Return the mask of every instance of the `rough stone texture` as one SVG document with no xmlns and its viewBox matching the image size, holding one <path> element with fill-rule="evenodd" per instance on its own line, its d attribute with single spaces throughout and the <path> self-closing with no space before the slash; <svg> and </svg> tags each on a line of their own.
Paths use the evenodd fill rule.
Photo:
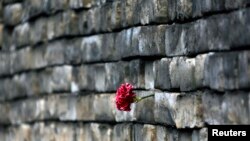
<svg viewBox="0 0 250 141">
<path fill-rule="evenodd" d="M 154 109 L 155 121 L 157 122 L 164 123 L 170 125 L 176 126 L 177 128 L 181 128 L 192 127 L 190 128 L 196 127 L 200 127 L 204 126 L 202 114 L 202 105 L 201 96 L 200 92 L 188 94 L 170 93 L 164 93 L 158 92 L 156 93 L 155 94 L 155 105 Z"/>
<path fill-rule="evenodd" d="M 247 106 L 249 102 L 248 100 L 249 94 L 249 92 L 244 92 L 238 91 L 240 92 L 227 92 L 223 95 L 211 92 L 207 92 L 202 96 L 204 111 L 204 120 L 209 124 L 217 124 L 215 125 L 222 124 L 248 124 L 249 122 L 249 106 Z"/>
<path fill-rule="evenodd" d="M 14 25 L 20 23 L 22 19 L 23 9 L 22 4 L 18 3 L 15 4 L 6 6 L 5 8 L 4 6 L 4 10 L 3 12 L 4 14 L 3 19 L 5 22 L 5 24 Z"/>
<path fill-rule="evenodd" d="M 249 49 L 250 17 L 249 0 L 107 0 L 0 0 L 0 114 L 0 139 L 6 141 L 36 141 L 41 140 L 66 141 L 96 141 L 100 140 L 109 141 L 113 140 L 132 141 L 150 140 L 207 141 L 207 125 L 236 124 L 250 124 L 250 96 L 249 92 L 250 80 Z M 115 93 L 120 84 L 126 82 L 133 84 L 137 96 L 145 96 L 155 94 L 154 96 L 132 104 L 130 112 L 117 111 L 115 103 Z"/>
</svg>

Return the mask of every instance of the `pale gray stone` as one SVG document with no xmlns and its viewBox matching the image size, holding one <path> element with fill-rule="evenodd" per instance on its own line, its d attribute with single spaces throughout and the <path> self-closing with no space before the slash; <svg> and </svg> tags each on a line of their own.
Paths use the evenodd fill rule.
<svg viewBox="0 0 250 141">
<path fill-rule="evenodd" d="M 154 62 L 155 77 L 154 80 L 155 88 L 164 89 L 162 90 L 166 89 L 170 89 L 171 87 L 170 77 L 169 70 L 169 66 L 171 59 L 164 58 L 162 59 Z"/>
<path fill-rule="evenodd" d="M 13 32 L 12 37 L 13 42 L 11 43 L 15 46 L 13 47 L 17 47 L 24 46 L 30 44 L 31 38 L 30 39 L 31 35 L 30 36 L 31 32 L 32 31 L 29 23 L 25 23 L 20 25 L 19 25 L 15 27 Z M 35 38 L 34 36 L 33 38 Z"/>
<path fill-rule="evenodd" d="M 30 44 L 36 44 L 40 42 L 44 42 L 47 41 L 47 19 L 45 18 L 41 18 L 37 20 L 33 23 L 35 24 L 31 24 L 30 33 Z"/>
<path fill-rule="evenodd" d="M 149 141 L 156 140 L 157 138 L 156 131 L 156 127 L 152 125 L 146 124 L 143 125 L 139 124 L 135 124 L 134 127 L 134 141 Z"/>
<path fill-rule="evenodd" d="M 3 19 L 6 25 L 10 25 L 12 26 L 17 24 L 21 22 L 23 14 L 23 5 L 20 3 L 16 3 L 14 4 L 8 5 L 4 7 L 3 15 Z"/>
<path fill-rule="evenodd" d="M 114 121 L 115 119 L 115 111 L 114 113 L 116 106 L 115 108 L 114 99 L 114 95 L 108 94 L 103 94 L 99 95 L 95 95 L 94 97 L 93 106 L 94 115 L 96 117 L 94 118 L 95 120 L 104 121 Z"/>
<path fill-rule="evenodd" d="M 128 124 L 124 123 L 125 124 L 118 124 L 114 126 L 112 140 L 117 141 L 115 140 L 126 141 L 131 141 L 133 140 L 132 131 L 133 126 L 132 124 Z"/>
</svg>

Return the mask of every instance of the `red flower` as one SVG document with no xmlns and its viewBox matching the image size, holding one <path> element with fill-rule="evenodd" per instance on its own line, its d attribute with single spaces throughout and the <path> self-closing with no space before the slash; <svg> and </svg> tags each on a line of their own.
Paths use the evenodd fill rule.
<svg viewBox="0 0 250 141">
<path fill-rule="evenodd" d="M 127 83 L 124 84 L 123 84 L 117 89 L 116 96 L 116 106 L 118 110 L 125 111 L 130 111 L 131 109 L 130 107 L 131 103 L 134 103 L 136 99 L 136 97 L 135 93 L 131 92 L 133 91 L 133 86 L 131 84 Z"/>
</svg>

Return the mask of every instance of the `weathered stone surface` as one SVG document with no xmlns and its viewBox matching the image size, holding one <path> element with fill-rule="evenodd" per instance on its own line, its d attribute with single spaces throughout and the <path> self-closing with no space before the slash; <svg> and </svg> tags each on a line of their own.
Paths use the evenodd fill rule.
<svg viewBox="0 0 250 141">
<path fill-rule="evenodd" d="M 151 22 L 164 22 L 169 21 L 169 14 L 168 16 L 169 11 L 168 13 L 169 7 L 170 9 L 168 2 L 169 4 L 169 1 L 163 0 L 155 0 L 153 1 L 149 1 L 152 6 L 152 10 L 153 12 L 151 14 L 152 17 L 150 17 Z"/>
<path fill-rule="evenodd" d="M 125 78 L 124 76 L 125 80 L 123 81 L 133 84 L 135 88 L 144 88 L 145 86 L 145 63 L 143 61 L 139 60 L 132 60 L 134 61 L 130 61 L 126 67 L 125 65 Z"/>
<path fill-rule="evenodd" d="M 3 44 L 3 24 L 0 24 L 0 50 L 2 48 Z"/>
<path fill-rule="evenodd" d="M 209 54 L 208 58 L 205 63 L 205 78 L 206 86 L 207 84 L 210 88 L 215 89 L 221 91 L 228 90 L 232 90 L 240 88 L 247 88 L 247 86 L 246 86 L 249 82 L 250 81 L 246 78 L 249 78 L 249 74 L 247 71 L 249 67 L 248 58 L 249 54 L 248 50 L 247 52 L 242 51 L 244 52 L 239 52 L 221 53 L 217 53 L 213 54 L 213 53 Z"/>
<path fill-rule="evenodd" d="M 23 13 L 23 7 L 21 3 L 15 3 L 17 4 L 8 5 L 4 7 L 4 11 L 3 12 L 4 14 L 3 19 L 5 23 L 5 24 L 10 25 L 14 25 L 20 23 L 22 19 Z"/>
<path fill-rule="evenodd" d="M 155 88 L 164 89 L 162 90 L 166 89 L 170 89 L 171 87 L 170 77 L 169 70 L 169 65 L 171 61 L 171 59 L 164 58 L 162 59 L 154 62 L 155 78 L 154 77 Z"/>
<path fill-rule="evenodd" d="M 5 53 L 0 53 L 0 75 L 9 74 L 10 74 L 11 68 L 11 58 L 9 54 Z"/>
<path fill-rule="evenodd" d="M 188 91 L 196 88 L 195 75 L 195 59 L 191 59 L 185 58 L 179 57 L 181 58 L 173 58 L 171 62 L 170 63 L 169 68 L 169 72 L 171 84 L 172 88 L 176 88 L 179 89 L 179 87 L 181 91 Z M 181 80 L 183 81 L 180 81 Z"/>
<path fill-rule="evenodd" d="M 36 21 L 35 23 L 31 25 L 31 29 L 33 30 L 30 30 L 30 42 L 31 44 L 35 44 L 40 42 L 44 42 L 47 41 L 47 19 L 41 18 L 37 20 Z"/>
<path fill-rule="evenodd" d="M 141 140 L 145 141 L 149 141 L 156 140 L 157 136 L 156 138 L 156 127 L 152 125 L 144 124 L 145 125 L 135 124 L 134 127 L 134 140 L 137 141 L 141 141 Z"/>
<path fill-rule="evenodd" d="M 10 44 L 6 46 L 10 46 L 13 45 L 15 49 L 16 48 L 21 46 L 25 46 L 30 44 L 31 39 L 31 31 L 36 32 L 32 30 L 31 29 L 30 25 L 29 23 L 25 23 L 20 25 L 19 25 L 14 28 L 13 33 L 11 38 L 12 38 L 11 44 Z M 34 36 L 36 36 L 36 34 L 32 34 Z M 38 33 L 38 37 L 39 35 L 41 33 Z M 35 38 L 37 37 L 32 37 Z M 41 24 L 43 24 L 42 22 Z M 6 38 L 8 38 L 7 36 Z M 11 50 L 10 48 L 9 50 Z M 34 44 L 34 41 L 33 42 Z"/>
<path fill-rule="evenodd" d="M 125 52 L 129 52 L 123 55 L 126 55 L 122 57 L 141 56 L 148 56 L 155 55 L 157 56 L 164 55 L 164 50 L 165 52 L 163 41 L 164 43 L 165 33 L 164 35 L 165 27 L 166 26 L 154 26 L 152 27 L 137 27 L 132 29 L 132 31 L 127 31 L 127 33 L 125 32 L 122 34 L 126 34 L 128 35 L 123 35 L 122 39 L 126 38 L 128 42 L 129 41 L 127 36 L 131 36 L 131 47 L 125 48 L 124 47 Z"/>
<path fill-rule="evenodd" d="M 195 57 L 195 73 L 194 71 L 195 77 L 194 75 L 195 79 L 195 83 L 198 88 L 206 86 L 205 85 L 205 62 L 208 57 L 208 54 L 201 54 L 203 55 L 199 55 Z"/>
<path fill-rule="evenodd" d="M 133 139 L 133 135 L 132 137 L 133 133 L 132 134 L 133 125 L 131 124 L 118 124 L 114 126 L 112 140 L 114 141 L 118 140 L 125 141 L 132 141 Z"/>
<path fill-rule="evenodd" d="M 115 100 L 114 96 L 109 94 L 101 94 L 103 95 L 98 95 L 94 96 L 94 100 L 93 104 L 92 111 L 94 111 L 95 118 L 93 118 L 99 120 L 104 121 L 114 121 L 115 119 L 115 111 L 116 109 L 114 100 Z"/>
<path fill-rule="evenodd" d="M 124 21 L 125 21 L 124 18 L 125 18 L 124 11 L 124 7 L 121 6 L 123 6 L 122 2 L 124 1 L 115 1 L 112 3 L 112 7 L 111 20 L 111 27 L 115 29 L 120 28 L 121 28 Z"/>
<path fill-rule="evenodd" d="M 247 92 L 243 92 L 240 91 L 236 92 L 228 92 L 223 95 L 216 93 L 211 92 L 207 92 L 202 96 L 204 111 L 204 119 L 207 123 L 212 125 L 225 124 L 249 124 L 249 111 L 247 105 L 249 101 L 248 102 L 249 93 Z"/>
<path fill-rule="evenodd" d="M 135 112 L 136 120 L 139 121 L 148 122 L 152 122 L 154 119 L 154 97 L 150 97 L 150 98 L 145 99 L 141 101 L 138 104 L 137 102 L 135 108 Z M 148 96 L 149 95 L 154 94 L 154 92 L 152 91 L 135 91 L 136 95 L 140 97 Z"/>
<path fill-rule="evenodd" d="M 105 66 L 105 82 L 104 80 L 105 86 L 105 91 L 116 91 L 116 90 L 120 85 L 120 84 L 124 82 L 125 73 L 127 73 L 123 71 L 125 70 L 126 72 L 125 68 L 127 64 L 123 64 L 122 62 L 117 62 L 119 63 L 106 63 Z M 96 77 L 95 82 L 98 82 L 98 78 L 97 79 Z M 96 74 L 97 75 L 99 75 L 97 71 Z M 115 73 L 114 70 L 117 70 Z"/>
<path fill-rule="evenodd" d="M 82 61 L 82 54 L 81 39 L 77 38 L 76 39 L 68 40 L 65 41 L 65 44 L 62 44 L 60 47 L 60 48 L 64 53 L 64 59 L 63 63 L 70 64 L 80 64 Z"/>
<path fill-rule="evenodd" d="M 64 50 L 65 46 L 64 48 L 65 42 L 63 41 L 56 41 L 54 42 L 53 42 L 47 45 L 46 50 L 44 56 L 44 60 L 46 60 L 50 66 L 51 65 L 53 65 L 51 64 L 56 65 L 63 64 L 64 62 Z"/>
<path fill-rule="evenodd" d="M 245 37 L 245 36 L 241 38 L 240 33 L 243 33 L 243 30 L 248 30 L 247 26 L 249 25 L 246 19 L 249 17 L 248 10 L 242 10 L 235 12 L 233 12 L 227 15 L 220 15 L 211 17 L 205 20 L 199 20 L 193 23 L 181 25 L 180 24 L 174 25 L 166 29 L 166 41 L 165 39 L 166 47 L 166 56 L 186 55 L 190 55 L 195 54 L 206 51 L 219 50 L 229 50 L 230 48 L 234 48 L 239 45 L 243 46 L 243 44 L 249 44 L 249 41 Z M 226 34 L 229 28 L 232 34 Z M 236 41 L 237 38 L 237 43 Z"/>
<path fill-rule="evenodd" d="M 90 62 L 101 60 L 102 50 L 102 43 L 103 39 L 102 41 L 103 36 L 90 36 L 92 37 L 83 38 L 81 45 L 82 50 L 83 54 L 82 56 L 83 58 L 83 62 Z"/>
<path fill-rule="evenodd" d="M 6 51 L 13 50 L 14 49 L 12 37 L 13 30 L 11 30 L 7 28 L 3 27 L 2 40 L 3 41 L 2 45 L 1 50 Z"/>
<path fill-rule="evenodd" d="M 178 128 L 184 128 L 188 127 L 189 128 L 198 127 L 202 127 L 204 123 L 203 124 L 202 111 L 202 106 L 201 97 L 200 93 L 188 94 L 185 95 L 176 93 L 164 93 L 156 92 L 155 95 L 155 109 L 154 107 L 155 122 L 164 123 L 168 124 L 169 125 L 173 125 L 177 127 Z"/>
<path fill-rule="evenodd" d="M 144 75 L 145 79 L 145 89 L 153 89 L 155 88 L 154 84 L 155 86 L 155 80 L 154 82 L 155 75 L 155 71 L 154 62 L 150 61 L 146 61 L 148 62 L 145 62 L 145 77 Z"/>
<path fill-rule="evenodd" d="M 63 22 L 66 28 L 65 30 L 65 34 L 63 34 L 67 36 L 68 35 L 72 36 L 75 35 L 79 35 L 80 31 L 79 33 L 79 16 L 73 11 L 67 11 L 65 12 L 64 12 L 62 16 L 63 16 Z"/>
</svg>

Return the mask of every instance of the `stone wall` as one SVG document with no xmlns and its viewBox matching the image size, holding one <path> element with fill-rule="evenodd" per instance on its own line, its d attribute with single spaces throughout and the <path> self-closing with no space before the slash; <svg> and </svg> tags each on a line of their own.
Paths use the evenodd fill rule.
<svg viewBox="0 0 250 141">
<path fill-rule="evenodd" d="M 189 141 L 207 140 L 207 125 L 239 124 L 250 124 L 250 37 L 250 0 L 1 0 L 0 11 L 0 131 L 0 141 L 7 141 L 101 141 Z M 125 112 L 117 111 L 114 104 L 114 98 L 117 87 L 126 81 L 134 85 L 138 95 L 143 96 L 155 93 L 154 97 L 132 105 L 132 112 Z"/>
</svg>

